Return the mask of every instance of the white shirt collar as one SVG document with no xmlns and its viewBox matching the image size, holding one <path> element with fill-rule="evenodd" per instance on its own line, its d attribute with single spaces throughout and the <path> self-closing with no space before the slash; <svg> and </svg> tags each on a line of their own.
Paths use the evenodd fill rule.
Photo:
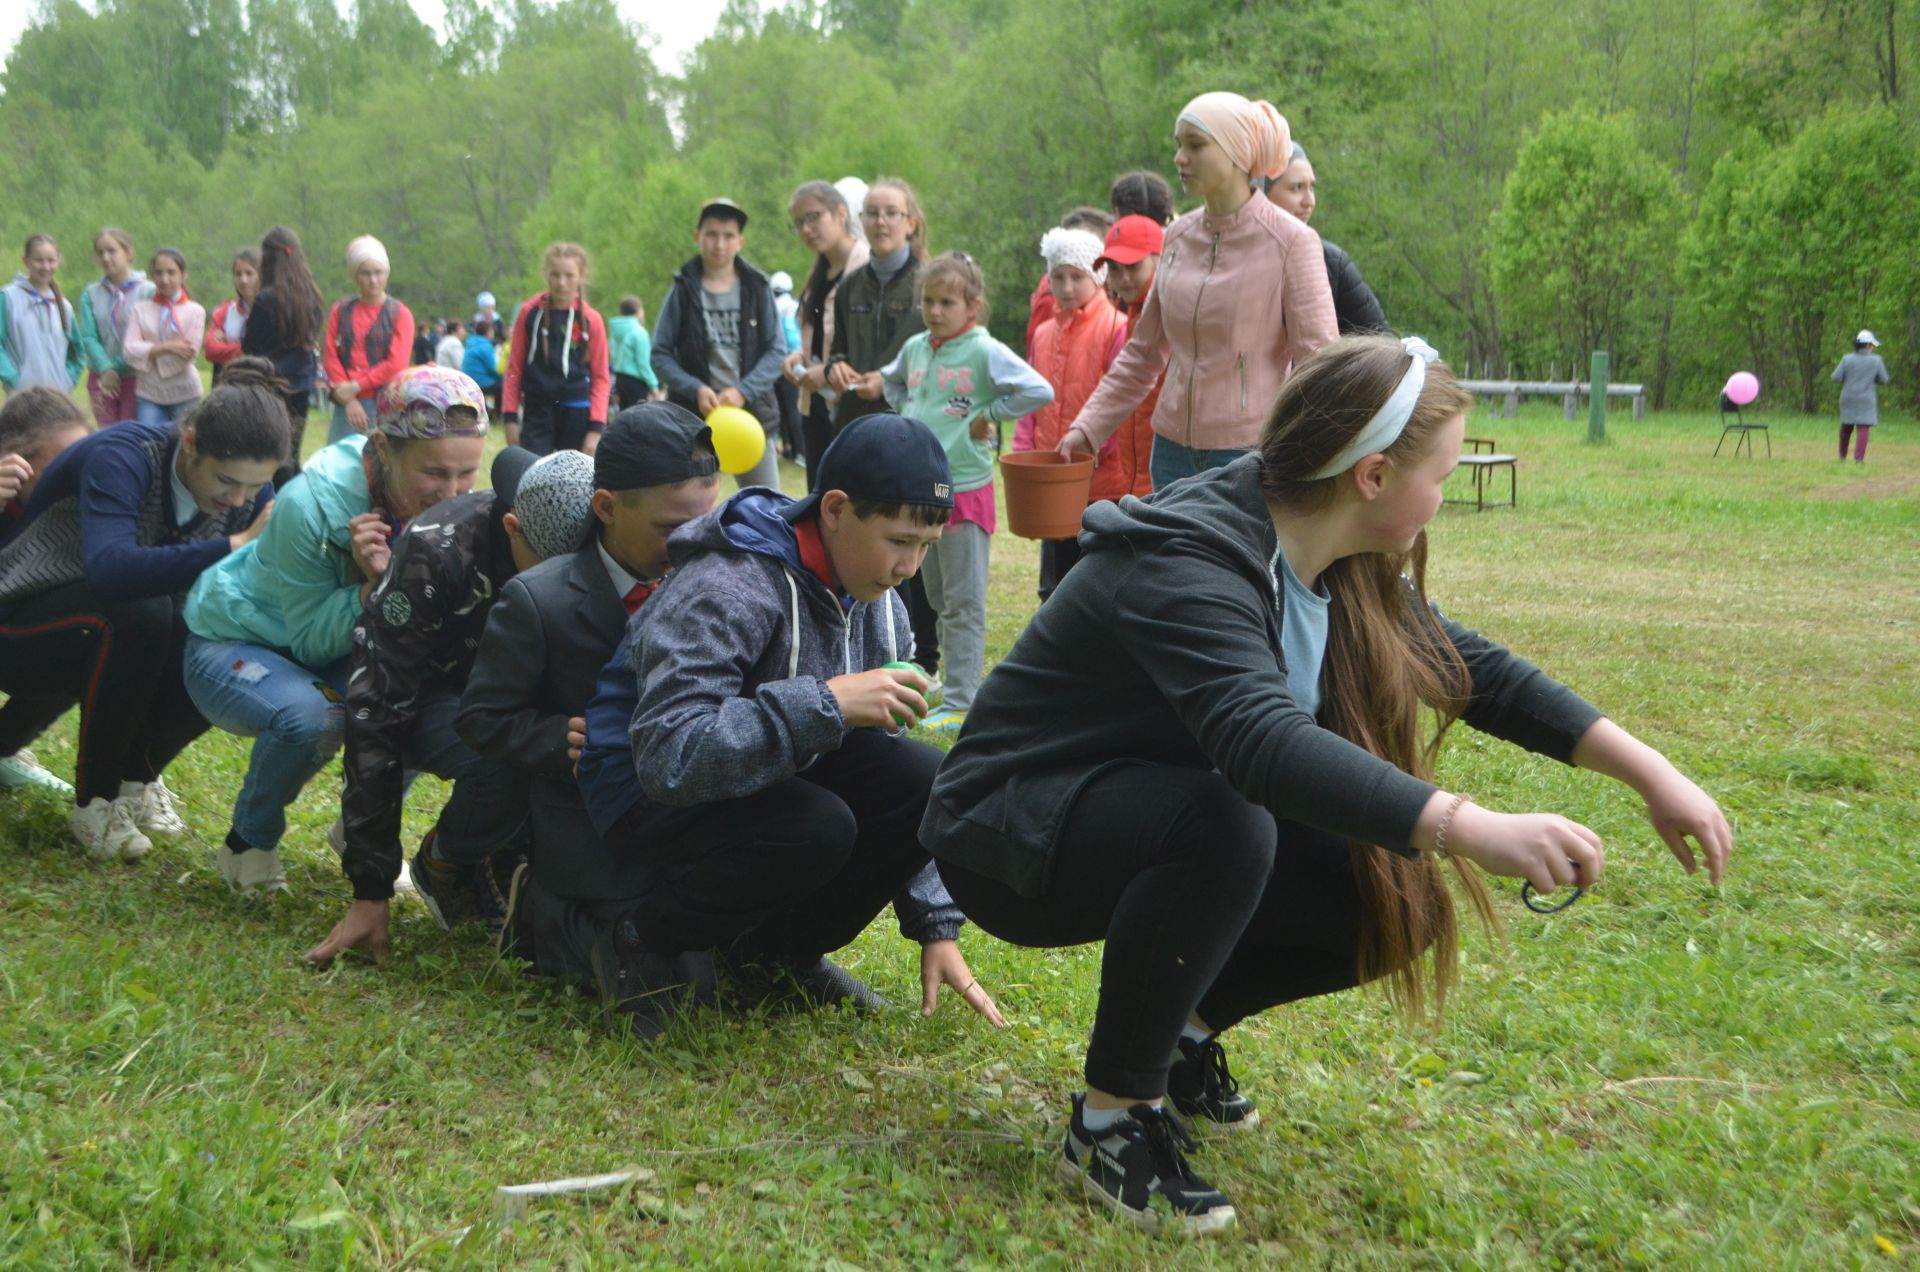
<svg viewBox="0 0 1920 1272">
<path fill-rule="evenodd" d="M 181 448 L 176 444 L 167 465 L 171 489 L 175 524 L 179 527 L 185 527 L 202 514 L 196 500 L 177 474 Z"/>
<path fill-rule="evenodd" d="M 618 596 L 623 600 L 631 590 L 643 581 L 633 575 L 618 563 L 607 550 L 600 539 L 596 534 L 596 546 L 602 563 L 605 568 Z"/>
</svg>

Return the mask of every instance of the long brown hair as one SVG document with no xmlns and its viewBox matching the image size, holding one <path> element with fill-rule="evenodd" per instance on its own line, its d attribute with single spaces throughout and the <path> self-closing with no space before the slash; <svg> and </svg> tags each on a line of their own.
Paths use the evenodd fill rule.
<svg viewBox="0 0 1920 1272">
<path fill-rule="evenodd" d="M 1431 781 L 1442 738 L 1467 705 L 1472 686 L 1467 668 L 1426 601 L 1427 538 L 1423 529 L 1407 552 L 1371 552 L 1342 557 L 1322 573 L 1332 600 L 1323 673 L 1323 722 L 1331 731 L 1415 776 Z M 1390 336 L 1339 339 L 1302 363 L 1284 385 L 1260 444 L 1263 492 L 1273 502 L 1302 512 L 1324 507 L 1334 498 L 1340 477 L 1311 477 L 1353 439 L 1396 389 L 1412 357 Z M 1425 853 L 1414 860 L 1356 841 L 1349 848 L 1362 904 L 1359 974 L 1365 982 L 1385 977 L 1388 994 L 1411 1020 L 1425 1019 L 1429 993 L 1437 1019 L 1458 969 L 1457 921 L 1453 899 L 1437 861 Z M 1383 452 L 1391 464 L 1414 463 L 1424 456 L 1442 427 L 1474 404 L 1444 363 L 1428 365 L 1425 383 L 1403 434 Z M 1501 929 L 1484 882 L 1474 865 L 1453 856 L 1456 879 L 1488 929 Z M 1432 732 L 1422 738 L 1422 715 L 1432 713 Z M 1430 978 L 1422 973 L 1427 950 L 1434 954 Z"/>
<path fill-rule="evenodd" d="M 299 237 L 287 226 L 274 226 L 264 234 L 261 245 L 260 290 L 275 289 L 279 329 L 288 350 L 309 350 L 314 346 L 324 324 L 323 301 Z"/>
<path fill-rule="evenodd" d="M 790 214 L 795 205 L 805 199 L 819 203 L 824 213 L 831 216 L 838 212 L 844 231 L 850 230 L 848 207 L 844 195 L 828 181 L 816 179 L 804 182 L 797 187 L 789 198 L 787 206 Z M 827 289 L 827 279 L 831 266 L 826 254 L 820 253 L 816 257 L 799 297 L 802 308 L 811 309 L 821 303 Z"/>
</svg>

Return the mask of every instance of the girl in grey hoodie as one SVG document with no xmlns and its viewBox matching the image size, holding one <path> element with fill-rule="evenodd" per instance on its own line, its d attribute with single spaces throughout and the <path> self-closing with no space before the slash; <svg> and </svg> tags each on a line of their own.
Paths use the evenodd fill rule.
<svg viewBox="0 0 1920 1272">
<path fill-rule="evenodd" d="M 72 307 L 62 294 L 56 276 L 61 261 L 57 244 L 49 235 L 33 234 L 23 248 L 23 268 L 0 292 L 0 379 L 7 391 L 39 385 L 70 393 L 79 377 L 82 363 Z"/>
</svg>

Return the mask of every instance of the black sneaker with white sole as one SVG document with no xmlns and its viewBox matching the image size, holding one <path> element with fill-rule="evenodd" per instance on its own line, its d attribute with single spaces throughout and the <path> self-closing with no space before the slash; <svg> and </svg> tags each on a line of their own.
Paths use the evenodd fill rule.
<svg viewBox="0 0 1920 1272">
<path fill-rule="evenodd" d="M 1247 1129 L 1259 1122 L 1259 1111 L 1252 1101 L 1241 1093 L 1228 1065 L 1223 1047 L 1216 1036 L 1201 1043 L 1183 1036 L 1179 1041 L 1180 1058 L 1170 1067 L 1167 1080 L 1168 1097 L 1181 1115 L 1227 1130 Z"/>
<path fill-rule="evenodd" d="M 1227 1198 L 1192 1171 L 1183 1154 L 1194 1142 L 1164 1110 L 1148 1104 L 1136 1104 L 1103 1131 L 1089 1131 L 1084 1122 L 1084 1094 L 1072 1098 L 1072 1113 L 1057 1173 L 1134 1225 L 1153 1232 L 1165 1228 L 1195 1235 L 1225 1231 L 1236 1223 L 1235 1209 Z"/>
</svg>

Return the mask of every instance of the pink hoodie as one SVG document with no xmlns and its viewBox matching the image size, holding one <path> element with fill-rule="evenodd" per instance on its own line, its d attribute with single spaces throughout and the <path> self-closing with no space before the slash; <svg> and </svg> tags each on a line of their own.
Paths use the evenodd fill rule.
<svg viewBox="0 0 1920 1272">
<path fill-rule="evenodd" d="M 1126 345 L 1076 420 L 1098 448 L 1143 400 L 1164 368 L 1166 379 L 1151 421 L 1154 433 L 1186 447 L 1210 450 L 1254 447 L 1276 396 L 1294 365 L 1337 337 L 1337 325 L 1321 242 L 1315 231 L 1256 192 L 1236 213 L 1211 219 L 1202 208 L 1179 217 L 1166 229 L 1164 250 L 1151 292 Z"/>
</svg>

